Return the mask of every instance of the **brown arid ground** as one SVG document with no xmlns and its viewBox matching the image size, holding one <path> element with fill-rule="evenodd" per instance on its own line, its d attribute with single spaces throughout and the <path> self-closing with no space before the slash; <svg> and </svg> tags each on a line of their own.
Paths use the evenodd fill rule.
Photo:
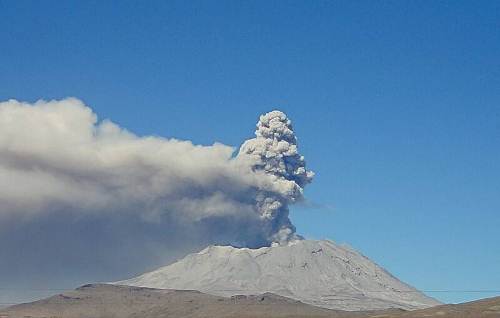
<svg viewBox="0 0 500 318">
<path fill-rule="evenodd" d="M 58 317 L 71 318 L 161 318 L 165 317 L 186 318 L 216 317 L 221 318 L 235 317 L 242 318 L 274 318 L 283 317 L 300 318 L 326 317 L 339 318 L 410 318 L 425 317 L 448 318 L 487 318 L 500 317 L 500 297 L 456 305 L 444 305 L 422 310 L 412 311 L 392 310 L 369 312 L 351 312 L 330 310 L 307 305 L 291 299 L 271 294 L 267 294 L 252 296 L 235 296 L 228 298 L 210 295 L 195 291 L 165 290 L 101 284 L 84 285 L 74 291 L 61 294 L 42 300 L 30 303 L 13 306 L 0 311 L 0 318 L 18 318 L 39 317 L 54 318 Z"/>
</svg>

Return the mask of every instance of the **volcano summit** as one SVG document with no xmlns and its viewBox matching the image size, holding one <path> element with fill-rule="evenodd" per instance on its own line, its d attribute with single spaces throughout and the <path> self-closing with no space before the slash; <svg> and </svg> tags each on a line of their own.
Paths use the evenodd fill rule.
<svg viewBox="0 0 500 318">
<path fill-rule="evenodd" d="M 225 246 L 210 246 L 198 253 L 191 254 L 172 264 L 128 280 L 117 282 L 117 284 L 166 289 L 184 289 L 197 290 L 210 294 L 223 296 L 260 294 L 268 292 L 292 298 L 313 305 L 332 309 L 351 310 L 368 310 L 392 308 L 399 308 L 408 310 L 426 308 L 441 304 L 399 280 L 367 258 L 349 247 L 336 244 L 330 241 L 297 240 L 284 245 L 276 245 L 254 249 Z"/>
</svg>

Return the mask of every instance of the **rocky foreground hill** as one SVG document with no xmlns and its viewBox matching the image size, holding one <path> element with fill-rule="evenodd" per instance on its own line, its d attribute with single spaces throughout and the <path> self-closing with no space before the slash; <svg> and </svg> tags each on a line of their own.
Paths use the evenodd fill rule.
<svg viewBox="0 0 500 318">
<path fill-rule="evenodd" d="M 212 318 L 237 318 L 276 318 L 280 317 L 305 318 L 321 317 L 342 318 L 407 318 L 428 317 L 451 318 L 489 318 L 500 317 L 500 297 L 456 305 L 442 305 L 431 308 L 413 311 L 406 311 L 398 309 L 379 311 L 345 311 L 331 310 L 312 306 L 284 297 L 268 293 L 260 295 L 250 295 L 226 297 L 205 294 L 197 291 L 181 290 L 168 290 L 102 284 L 84 285 L 73 291 L 67 292 L 42 300 L 30 303 L 17 305 L 0 310 L 0 318 L 40 318 L 44 317 L 59 318 L 174 318 Z"/>
</svg>

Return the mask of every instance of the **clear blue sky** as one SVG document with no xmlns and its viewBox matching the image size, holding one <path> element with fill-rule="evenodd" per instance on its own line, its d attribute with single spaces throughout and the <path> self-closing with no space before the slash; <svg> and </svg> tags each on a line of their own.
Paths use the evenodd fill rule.
<svg viewBox="0 0 500 318">
<path fill-rule="evenodd" d="M 29 101 L 75 96 L 85 101 L 103 118 L 109 118 L 139 135 L 151 134 L 192 140 L 196 143 L 211 144 L 215 141 L 237 146 L 252 134 L 258 114 L 276 108 L 285 111 L 294 122 L 302 151 L 317 177 L 305 192 L 310 202 L 292 210 L 292 218 L 299 232 L 310 238 L 328 238 L 352 245 L 402 279 L 422 290 L 500 290 L 500 1 L 217 1 L 121 2 L 101 1 L 0 1 L 0 100 L 12 98 Z M 500 293 L 447 292 L 429 294 L 445 301 L 459 301 L 496 295 Z"/>
</svg>

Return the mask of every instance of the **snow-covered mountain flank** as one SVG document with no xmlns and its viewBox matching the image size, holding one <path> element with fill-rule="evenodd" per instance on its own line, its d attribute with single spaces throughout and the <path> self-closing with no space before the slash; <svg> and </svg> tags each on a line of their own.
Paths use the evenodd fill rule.
<svg viewBox="0 0 500 318">
<path fill-rule="evenodd" d="M 197 290 L 210 294 L 224 296 L 243 294 L 259 294 L 269 292 L 299 300 L 305 303 L 327 308 L 346 310 L 367 310 L 393 308 L 400 308 L 410 310 L 431 307 L 440 303 L 397 279 L 381 267 L 351 248 L 329 241 L 297 240 L 284 245 L 278 245 L 254 249 L 225 246 L 210 246 L 198 253 L 191 254 L 172 264 L 128 280 L 117 282 L 116 284 L 156 288 Z"/>
</svg>

